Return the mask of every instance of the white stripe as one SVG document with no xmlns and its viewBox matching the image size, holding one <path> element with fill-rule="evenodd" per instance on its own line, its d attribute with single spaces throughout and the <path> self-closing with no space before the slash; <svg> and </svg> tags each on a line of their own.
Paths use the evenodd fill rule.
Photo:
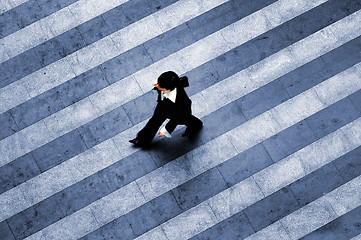
<svg viewBox="0 0 361 240">
<path fill-rule="evenodd" d="M 284 228 L 279 229 L 279 233 L 287 233 L 290 239 L 299 239 L 339 217 L 361 205 L 361 176 L 359 176 L 323 196 L 298 210 L 292 213 L 254 234 L 246 238 L 246 240 L 251 240 L 272 239 L 276 236 L 274 231 L 272 230 L 281 225 Z M 341 208 L 345 209 L 340 212 L 337 210 Z"/>
<path fill-rule="evenodd" d="M 0 9 L 1 13 L 3 13 L 11 9 L 12 9 L 12 7 L 9 2 L 9 0 L 4 0 L 0 1 Z"/>
<path fill-rule="evenodd" d="M 0 114 L 42 93 L 63 83 L 84 72 L 109 60 L 114 57 L 123 53 L 157 36 L 170 28 L 175 27 L 187 21 L 192 17 L 196 17 L 224 3 L 227 0 L 217 0 L 209 2 L 204 0 L 201 2 L 199 7 L 193 7 L 198 11 L 193 11 L 194 15 L 182 15 L 183 9 L 190 0 L 181 0 L 173 4 L 108 36 L 61 59 L 39 70 L 34 72 L 15 82 L 8 85 L 0 90 Z M 19 94 L 14 96 L 12 93 L 17 91 L 23 92 L 26 94 Z M 167 23 L 167 28 L 163 27 L 164 23 Z M 172 19 L 171 26 L 168 19 Z M 165 30 L 160 30 L 160 26 Z"/>
<path fill-rule="evenodd" d="M 141 238 L 139 237 L 135 239 L 138 239 L 151 240 L 155 239 L 164 240 L 169 240 L 166 235 L 162 228 L 154 228 L 150 230 L 142 235 L 141 234 Z"/>
<path fill-rule="evenodd" d="M 45 123 L 38 123 L 41 125 L 45 124 L 50 130 L 41 134 L 42 138 L 37 141 L 39 147 L 60 136 L 90 121 L 103 114 L 112 110 L 130 100 L 143 94 L 144 89 L 150 89 L 149 79 L 154 79 L 165 69 L 171 69 L 180 74 L 184 73 L 220 55 L 229 50 L 226 45 L 221 34 L 228 31 L 237 31 L 241 32 L 245 29 L 250 28 L 248 20 L 240 21 L 213 34 L 147 67 L 116 83 L 105 88 L 74 104 L 76 106 L 89 105 L 88 115 L 83 116 L 75 111 L 73 111 L 74 107 L 70 106 L 42 120 Z M 35 144 L 32 149 L 26 142 L 14 146 L 13 142 L 18 136 L 25 135 L 19 139 L 27 139 L 26 135 L 31 135 L 33 131 L 29 131 L 28 127 L 0 141 L 0 149 L 4 153 L 5 163 L 10 162 L 18 157 L 36 148 Z M 340 45 L 348 39 L 347 33 L 352 30 L 354 31 L 361 27 L 357 25 L 356 29 L 348 28 L 348 31 L 336 32 L 341 35 L 339 42 L 331 32 L 334 25 L 330 25 L 324 30 L 320 31 L 319 36 L 324 38 L 323 34 L 327 29 L 325 42 L 329 44 L 330 40 L 335 42 L 331 45 Z M 341 20 L 343 22 L 354 21 L 361 17 L 361 10 L 353 15 L 351 15 Z M 192 61 L 186 61 L 188 66 L 182 66 L 178 63 L 193 56 Z M 262 18 L 263 14 L 262 9 L 254 14 Z M 124 83 L 127 82 L 127 91 L 124 91 Z M 249 40 L 256 36 L 247 35 Z M 320 54 L 326 50 L 321 48 Z M 10 147 L 13 151 L 7 151 Z M 244 25 L 238 24 L 243 21 Z M 75 120 L 74 116 L 80 117 Z M 269 30 L 262 28 L 264 31 Z M 236 24 L 237 28 L 233 28 Z M 263 34 L 259 32 L 255 34 Z M 86 109 L 81 107 L 79 109 Z M 137 85 L 139 84 L 142 89 Z"/>
<path fill-rule="evenodd" d="M 30 0 L 1 0 L 0 3 L 0 14 L 4 14 L 3 13 L 12 9 L 20 5 L 29 1 Z"/>
<path fill-rule="evenodd" d="M 46 181 L 48 174 L 41 174 L 26 182 L 16 187 L 24 190 L 28 198 L 26 203 L 21 207 L 12 209 L 4 212 L 0 219 L 0 221 L 36 203 L 41 201 L 66 187 L 71 185 L 110 165 L 119 159 L 112 141 L 112 139 L 118 142 L 121 156 L 125 157 L 135 152 L 134 148 L 130 148 L 125 144 L 130 136 L 134 136 L 147 121 L 137 124 L 137 125 L 98 145 L 90 150 L 78 155 L 67 161 L 51 169 L 49 175 L 54 175 L 53 179 L 59 179 L 59 181 Z M 191 97 L 194 104 L 193 112 L 198 116 L 204 116 L 248 93 L 249 93 L 261 85 L 256 86 L 247 78 L 258 79 L 254 76 L 260 76 L 260 72 L 264 72 L 263 66 L 273 66 L 268 72 L 267 82 L 261 81 L 264 85 L 283 75 L 299 66 L 308 62 L 301 58 L 300 61 L 298 55 L 289 55 L 289 49 L 295 49 L 295 46 L 303 48 L 307 41 L 303 41 L 302 44 L 296 43 L 267 58 L 260 62 L 238 73 Z M 281 106 L 273 109 L 271 113 L 279 118 L 281 126 L 286 127 L 296 122 L 297 119 L 290 119 L 285 111 Z M 357 82 L 357 73 L 355 77 L 342 79 L 335 77 L 330 82 L 340 81 L 347 86 L 346 80 Z M 227 92 L 227 96 L 219 98 L 213 102 L 214 91 L 218 92 L 217 94 Z M 70 179 L 66 175 L 62 176 L 61 172 L 72 172 L 76 179 Z M 318 57 L 321 52 L 315 48 L 315 54 L 313 59 Z M 29 191 L 25 189 L 37 189 L 37 191 Z M 11 200 L 2 200 L 5 202 L 11 203 Z M 73 171 L 80 168 L 82 172 Z M 100 153 L 103 157 L 101 158 L 97 157 Z M 302 102 L 293 100 L 293 103 Z M 87 164 L 90 160 L 93 164 Z M 291 59 L 296 62 L 291 63 Z M 259 66 L 257 70 L 254 66 Z M 103 162 L 98 160 L 103 158 Z M 1 194 L 0 199 L 4 199 Z M 223 89 L 229 89 L 224 92 Z M 338 99 L 331 98 L 335 101 Z M 339 45 L 334 45 L 335 48 Z M 243 80 L 241 83 L 239 79 Z M 340 38 L 344 39 L 341 35 Z M 317 91 L 321 92 L 322 89 Z"/>
<path fill-rule="evenodd" d="M 309 98 L 311 92 L 317 94 L 318 85 L 275 107 L 295 114 L 290 116 L 288 124 L 284 122 L 279 125 L 277 116 L 272 115 L 273 109 L 266 112 L 188 153 L 142 177 L 134 181 L 139 188 L 125 193 L 123 188 L 128 188 L 128 185 L 96 201 L 89 205 L 100 225 L 104 225 L 134 209 L 134 206 L 142 206 L 143 198 L 138 204 L 133 199 L 127 200 L 119 199 L 119 195 L 133 196 L 139 193 L 139 189 L 144 198 L 149 201 L 195 177 L 213 167 L 223 162 L 285 129 L 297 122 L 325 108 L 330 105 L 321 103 L 321 99 Z M 271 194 L 281 188 L 329 162 L 343 154 L 361 144 L 361 131 L 356 131 L 361 128 L 361 117 L 359 119 L 337 131 L 295 153 L 283 160 L 253 175 L 251 179 L 258 183 L 253 186 L 261 185 L 262 192 L 255 197 L 257 201 L 265 194 Z M 205 203 L 201 205 L 200 209 L 191 210 L 181 214 L 174 223 L 177 227 L 181 224 L 178 220 L 185 219 L 183 224 L 189 224 L 188 213 L 191 219 L 201 216 L 205 218 L 200 225 L 194 224 L 195 229 L 178 227 L 179 230 L 190 231 L 177 233 L 184 237 L 188 234 L 195 234 L 195 231 L 203 231 L 205 226 L 209 227 L 217 223 L 212 216 L 212 211 L 208 211 L 209 206 Z M 355 84 L 355 88 L 349 94 L 361 88 L 361 84 L 356 84 L 359 79 L 361 63 L 325 81 L 331 83 L 335 81 L 347 79 L 347 85 Z M 305 102 L 309 104 L 316 100 L 321 104 L 316 108 L 309 108 L 307 113 L 297 114 L 300 110 L 295 102 Z M 218 209 L 216 204 L 211 209 L 218 212 L 217 216 L 218 220 L 229 217 L 231 213 L 228 209 Z M 65 237 L 59 233 L 60 223 L 54 223 L 43 230 L 45 235 L 49 232 L 55 232 L 61 238 Z M 241 142 L 245 139 L 238 139 L 240 131 L 246 139 L 254 139 L 246 146 Z M 316 163 L 309 155 L 320 153 L 319 147 L 324 150 Z M 169 239 L 169 234 L 175 234 L 173 227 L 163 228 Z M 353 132 L 357 137 L 347 138 Z M 246 180 L 235 186 L 243 186 Z M 270 177 L 272 184 L 266 182 Z M 275 178 L 275 173 L 281 175 Z M 172 219 L 169 226 L 173 226 Z M 209 200 L 210 205 L 214 200 Z M 335 96 L 329 96 L 336 100 Z M 218 149 L 216 153 L 212 149 Z M 223 196 L 226 192 L 217 196 Z M 216 197 L 213 199 L 220 200 Z M 248 192 L 257 193 L 252 191 Z"/>
<path fill-rule="evenodd" d="M 361 234 L 360 234 L 356 236 L 349 240 L 361 240 Z"/>
<path fill-rule="evenodd" d="M 153 22 L 155 18 L 158 24 L 163 27 L 162 23 L 168 19 L 176 19 L 174 23 L 167 28 L 174 27 L 188 20 L 189 17 L 184 19 L 182 17 L 183 8 L 179 8 L 177 4 L 182 5 L 182 0 L 152 15 L 139 22 L 137 22 L 99 41 L 102 43 L 95 43 L 76 52 L 33 73 L 1 89 L 0 90 L 0 114 L 30 99 L 73 78 L 76 74 L 80 74 L 87 70 L 100 64 L 107 60 L 111 59 L 115 55 L 120 54 L 156 36 L 152 31 L 148 32 L 144 35 L 137 35 L 137 31 L 144 32 L 145 26 L 151 25 L 156 28 L 157 24 Z M 281 0 L 242 20 L 223 29 L 222 34 L 226 37 L 233 32 L 246 31 L 248 24 L 256 24 L 254 21 L 249 23 L 249 19 L 254 19 L 255 14 L 265 20 L 262 11 L 268 14 L 272 13 L 276 16 L 281 16 L 287 14 L 283 12 L 279 12 L 279 9 L 284 9 L 291 12 L 296 15 L 284 17 L 280 17 L 284 22 L 326 1 L 327 0 L 312 1 L 312 5 L 302 8 L 295 4 L 296 0 Z M 182 66 L 178 66 L 181 59 L 177 58 L 177 54 L 173 54 L 174 56 L 166 58 L 158 63 L 158 68 L 163 69 L 172 69 L 177 70 Z M 218 0 L 212 5 L 206 1 L 202 1 L 208 7 L 203 11 L 209 10 L 222 2 Z M 12 93 L 20 89 L 24 92 L 29 93 L 13 96 Z M 104 49 L 113 49 L 108 51 L 109 56 L 104 58 Z M 78 55 L 82 58 L 82 64 L 78 64 L 76 59 Z M 186 58 L 188 51 L 192 50 L 192 46 L 183 51 Z M 172 59 L 178 62 L 176 64 L 169 64 Z M 114 47 L 113 40 L 116 41 L 117 49 Z M 235 43 L 228 42 L 229 46 L 234 46 Z M 242 38 L 243 42 L 252 38 Z M 160 69 L 152 75 L 159 74 Z M 148 69 L 154 71 L 153 67 L 148 67 Z M 145 86 L 146 91 L 148 91 L 148 85 Z M 166 18 L 171 14 L 172 18 Z M 154 32 L 159 32 L 159 28 Z M 186 68 L 182 70 L 186 73 Z M 98 55 L 103 57 L 96 58 Z M 270 22 L 267 26 L 271 26 Z M 133 34 L 138 37 L 136 39 Z M 99 46 L 107 46 L 106 48 Z M 221 42 L 224 42 L 222 37 Z M 73 68 L 76 68 L 74 73 Z M 282 22 L 276 23 L 281 24 Z"/>
<path fill-rule="evenodd" d="M 321 167 L 337 158 L 361 145 L 361 141 L 353 141 L 353 139 L 347 137 L 347 132 L 352 131 L 357 132 L 361 138 L 361 118 L 358 119 L 342 128 L 307 146 L 299 151 L 264 169 L 218 194 L 206 201 L 190 209 L 162 224 L 156 228 L 162 228 L 168 239 L 172 239 L 189 238 L 226 219 L 248 207 L 293 182 L 305 176 L 312 171 L 316 170 Z M 345 207 L 345 211 L 335 212 L 328 216 L 323 212 L 324 216 L 330 221 L 361 204 L 360 190 L 358 194 L 354 194 L 355 187 L 347 191 L 349 193 L 342 196 L 331 193 L 328 202 L 333 209 Z M 318 165 L 314 165 L 315 158 L 308 157 L 310 153 L 325 158 L 323 162 Z M 267 185 L 271 184 L 274 191 L 270 192 L 263 184 L 265 178 L 273 180 Z M 282 233 L 282 227 L 279 236 L 264 239 L 287 239 L 287 234 Z M 204 215 L 200 214 L 205 211 L 212 211 L 215 216 L 210 216 L 204 220 Z M 267 231 L 274 234 L 276 229 L 279 229 L 280 224 L 276 224 Z M 290 228 L 294 224 L 307 222 L 307 220 L 296 222 L 294 219 L 288 222 Z M 325 204 L 318 204 L 317 207 L 324 211 Z M 297 228 L 294 226 L 289 232 L 295 233 Z M 136 239 L 148 239 L 147 234 Z M 211 222 L 209 225 L 203 223 L 208 221 Z M 281 222 L 284 227 L 286 220 Z M 278 182 L 281 178 L 282 185 Z M 333 152 L 329 149 L 333 147 Z M 204 157 L 202 161 L 207 161 Z M 293 214 L 297 215 L 297 211 Z M 192 224 L 188 224 L 191 220 Z M 142 190 L 142 185 L 139 184 Z"/>
<path fill-rule="evenodd" d="M 56 12 L 39 20 L 11 34 L 0 40 L 0 44 L 8 54 L 10 58 L 14 57 L 42 43 L 67 31 L 78 26 L 87 21 L 100 15 L 109 10 L 110 10 L 130 0 L 80 0 L 68 6 L 63 8 Z M 1 59 L 1 63 L 9 59 Z"/>
<path fill-rule="evenodd" d="M 27 240 L 46 240 L 45 236 L 44 236 L 42 231 L 40 231 L 28 237 Z"/>
<path fill-rule="evenodd" d="M 251 235 L 252 237 L 254 236 L 259 239 L 268 240 L 291 240 L 290 236 L 289 236 L 284 228 L 281 223 L 277 222 L 275 222 L 275 223 L 268 226 L 262 231 L 257 232 L 257 234 Z M 272 238 L 269 238 L 269 237 L 272 233 Z"/>
</svg>

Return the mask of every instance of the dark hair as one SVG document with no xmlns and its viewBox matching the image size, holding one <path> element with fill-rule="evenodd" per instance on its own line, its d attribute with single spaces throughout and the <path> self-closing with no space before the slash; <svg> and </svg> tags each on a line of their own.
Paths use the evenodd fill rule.
<svg viewBox="0 0 361 240">
<path fill-rule="evenodd" d="M 168 90 L 174 90 L 179 84 L 179 77 L 176 73 L 172 71 L 168 71 L 161 74 L 158 78 L 158 83 L 159 87 L 164 88 Z"/>
</svg>

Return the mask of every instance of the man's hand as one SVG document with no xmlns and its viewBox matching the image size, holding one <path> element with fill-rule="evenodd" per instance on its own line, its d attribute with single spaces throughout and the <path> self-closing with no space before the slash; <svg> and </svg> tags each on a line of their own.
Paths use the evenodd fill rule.
<svg viewBox="0 0 361 240">
<path fill-rule="evenodd" d="M 166 135 L 162 134 L 159 130 L 158 135 L 160 137 L 164 137 Z"/>
</svg>

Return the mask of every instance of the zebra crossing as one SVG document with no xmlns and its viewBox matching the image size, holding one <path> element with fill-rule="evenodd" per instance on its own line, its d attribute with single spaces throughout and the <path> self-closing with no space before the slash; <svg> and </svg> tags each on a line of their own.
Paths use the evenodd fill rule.
<svg viewBox="0 0 361 240">
<path fill-rule="evenodd" d="M 201 96 L 205 99 L 210 99 L 215 93 L 215 89 L 225 89 L 230 88 L 232 84 L 232 80 L 237 81 L 243 73 L 239 73 L 235 76 L 231 76 L 230 81 L 225 80 L 218 83 L 211 87 L 206 89 L 199 93 L 202 95 L 197 94 L 192 98 L 195 103 L 202 111 L 199 111 L 197 107 L 193 109 L 198 116 L 202 117 L 211 113 L 212 110 L 219 108 L 226 104 L 235 100 L 242 95 L 238 89 L 229 90 L 227 94 L 228 98 L 223 97 L 220 95 L 227 102 L 218 101 L 218 103 L 214 103 L 210 106 L 203 106 L 201 105 L 207 101 L 201 101 L 197 99 L 197 96 Z M 50 189 L 54 190 L 57 188 L 53 188 L 60 183 L 56 182 L 49 182 L 49 184 L 54 184 L 49 187 L 48 184 L 44 185 L 44 179 L 48 178 L 50 172 L 46 172 L 39 175 L 23 185 L 20 185 L 19 188 L 24 190 L 30 188 L 35 183 L 38 191 L 34 193 L 33 199 L 42 197 L 38 202 L 50 196 L 48 195 L 43 196 L 40 194 L 44 194 L 47 192 L 46 189 Z M 78 154 L 78 156 L 70 160 L 71 163 L 66 163 L 51 169 L 53 173 L 51 176 L 62 176 L 63 173 L 75 171 L 71 169 L 78 168 L 75 166 L 80 166 L 82 161 L 84 161 L 84 158 L 80 158 Z M 116 151 L 114 145 L 111 141 L 107 141 L 98 146 L 99 151 L 94 152 L 93 150 L 92 154 L 101 155 L 112 154 L 109 151 L 111 148 Z M 334 82 L 338 82 L 343 83 L 344 87 L 348 86 L 352 86 L 350 90 L 354 91 L 358 83 L 358 79 L 357 76 L 353 77 L 353 78 L 349 76 L 350 80 L 354 81 L 346 82 L 339 78 L 335 78 Z M 315 101 L 309 103 L 310 105 L 317 101 L 314 96 L 310 98 L 311 96 L 307 95 L 301 100 L 294 101 L 289 105 L 293 105 L 297 102 L 303 103 L 307 103 L 307 98 L 313 99 Z M 244 85 L 248 91 L 243 93 L 245 95 L 256 88 L 249 82 L 250 85 Z M 95 162 L 91 166 L 91 173 L 84 173 L 82 177 L 84 178 L 94 173 L 94 166 Z M 109 162 L 103 162 L 98 166 L 104 168 L 115 162 L 113 161 Z M 284 109 L 275 108 L 274 111 L 279 113 L 286 112 Z M 250 143 L 254 141 L 254 137 L 249 137 L 251 138 L 246 141 Z M 282 61 L 285 59 L 283 53 L 280 53 L 279 56 L 281 56 Z M 275 57 L 276 60 L 273 65 L 276 65 L 277 61 L 280 57 Z M 35 202 L 29 200 L 27 206 Z M 88 159 L 89 151 L 84 154 Z M 61 182 L 62 185 L 69 186 L 65 182 Z M 125 142 L 122 140 L 114 140 L 117 142 Z M 134 132 L 132 133 L 127 133 L 128 136 L 136 133 Z M 277 68 L 273 68 L 272 71 L 277 71 Z M 230 96 L 234 96 L 234 99 L 230 99 Z M 83 170 L 87 168 L 87 166 L 83 166 Z M 316 92 L 321 95 L 322 91 Z M 275 58 L 272 55 L 270 59 Z M 330 98 L 330 94 L 326 97 Z M 123 149 L 119 147 L 123 153 Z M 321 100 L 326 101 L 326 98 Z M 144 126 L 144 123 L 139 124 Z M 93 159 L 97 162 L 99 160 Z M 22 191 L 17 192 L 20 194 Z M 292 123 L 296 123 L 293 120 Z M 117 136 L 113 137 L 117 139 Z M 64 175 L 68 177 L 68 174 Z M 70 184 L 75 182 L 69 182 Z M 97 170 L 102 170 L 98 168 Z M 291 59 L 290 57 L 287 59 Z M 231 92 L 235 90 L 235 92 Z M 76 180 L 80 180 L 80 178 Z M 224 86 L 222 85 L 227 84 Z"/>
<path fill-rule="evenodd" d="M 23 155 L 36 148 L 51 141 L 55 138 L 68 132 L 79 126 L 100 116 L 96 113 L 103 114 L 122 104 L 132 96 L 136 97 L 144 92 L 149 84 L 146 79 L 149 72 L 158 73 L 155 69 L 162 69 L 162 66 L 151 65 L 137 72 L 133 76 L 129 76 L 130 79 L 125 78 L 124 82 L 128 82 L 130 90 L 126 93 L 130 95 L 123 94 L 123 99 L 119 99 L 119 91 L 122 91 L 124 83 L 123 80 L 100 91 L 72 105 L 67 108 L 63 109 L 48 117 L 37 123 L 39 126 L 31 125 L 37 129 L 42 129 L 46 131 L 44 124 L 54 132 L 41 133 L 42 139 L 39 139 L 39 144 L 26 149 L 21 144 L 18 151 L 14 151 L 12 154 L 18 153 Z M 209 54 L 203 54 L 209 57 L 205 59 L 198 59 L 201 57 L 194 56 L 190 59 L 200 60 L 199 66 L 210 58 L 214 57 L 223 52 L 224 51 L 219 52 L 219 48 L 225 51 L 230 49 L 220 47 L 225 43 L 221 40 L 222 36 L 216 34 L 211 36 L 210 40 L 206 40 L 205 43 L 197 42 L 195 49 L 189 48 L 184 49 L 184 53 L 192 52 L 199 53 L 206 49 L 196 49 L 200 46 L 208 46 L 212 42 L 218 42 L 213 51 L 211 50 Z M 27 127 L 16 134 L 21 135 L 33 135 L 34 130 L 29 131 Z M 7 141 L 10 143 L 14 141 L 10 138 L 19 138 L 15 133 L 9 138 L 1 140 L 5 142 L 2 146 L 8 146 Z M 76 111 L 80 111 L 78 115 L 83 117 L 74 122 L 74 118 L 70 118 L 65 115 L 74 115 Z M 174 59 L 172 54 L 169 59 L 164 59 L 168 62 L 177 62 L 178 56 L 176 54 Z M 16 155 L 14 156 L 5 156 L 5 162 L 21 156 Z M 84 109 L 88 109 L 93 108 L 88 114 L 84 114 Z M 185 69 L 179 69 L 179 67 L 177 72 L 183 73 Z M 247 24 L 244 24 L 240 30 L 243 30 Z M 155 79 L 158 74 L 150 77 Z M 196 64 L 190 67 L 194 67 L 199 64 L 195 63 Z M 48 139 L 43 136 L 49 136 L 49 139 Z M 58 119 L 62 119 L 60 124 Z M 24 136 L 25 140 L 29 136 Z M 141 89 L 139 89 L 138 84 L 139 84 Z M 67 119 L 69 121 L 63 121 Z"/>
<path fill-rule="evenodd" d="M 123 1 L 85 1 L 79 0 L 24 27 L 1 38 L 1 69 L 3 73 L 0 94 L 0 116 L 3 132 L 0 136 L 1 186 L 0 239 L 295 239 L 350 239 L 360 234 L 360 190 L 361 92 L 360 37 L 361 3 L 353 0 L 341 2 L 333 0 L 303 1 L 272 0 L 242 1 L 235 0 Z M 183 127 L 178 127 L 172 139 L 155 139 L 152 148 L 135 149 L 127 143 L 146 123 L 154 110 L 148 106 L 155 98 L 149 81 L 169 69 L 188 76 L 191 84 L 187 91 L 193 102 L 193 113 L 206 124 L 195 143 L 179 137 Z M 110 13 L 116 9 L 128 23 L 120 22 L 118 28 L 88 40 L 85 33 L 76 37 L 88 43 L 75 46 L 65 55 L 52 54 L 51 40 L 75 30 L 80 33 L 83 26 L 91 21 L 109 23 Z M 39 60 L 40 46 L 47 46 L 50 53 L 47 62 L 25 63 L 24 72 L 10 68 L 32 56 Z M 2 15 L 22 10 L 20 5 L 6 8 Z M 34 28 L 45 26 L 40 35 Z M 330 227 L 342 224 L 348 229 Z M 309 183 L 312 178 L 317 179 L 313 187 Z M 64 11 L 71 17 L 65 20 Z M 102 32 L 100 27 L 90 30 Z"/>
</svg>

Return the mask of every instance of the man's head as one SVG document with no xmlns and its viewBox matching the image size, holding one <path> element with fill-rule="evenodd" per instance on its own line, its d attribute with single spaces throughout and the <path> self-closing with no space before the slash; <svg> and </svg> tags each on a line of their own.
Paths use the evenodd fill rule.
<svg viewBox="0 0 361 240">
<path fill-rule="evenodd" d="M 158 89 L 164 92 L 164 88 L 167 91 L 171 91 L 175 89 L 179 82 L 179 78 L 177 74 L 176 73 L 172 71 L 168 71 L 161 74 L 158 78 L 157 85 L 156 85 Z"/>
</svg>

